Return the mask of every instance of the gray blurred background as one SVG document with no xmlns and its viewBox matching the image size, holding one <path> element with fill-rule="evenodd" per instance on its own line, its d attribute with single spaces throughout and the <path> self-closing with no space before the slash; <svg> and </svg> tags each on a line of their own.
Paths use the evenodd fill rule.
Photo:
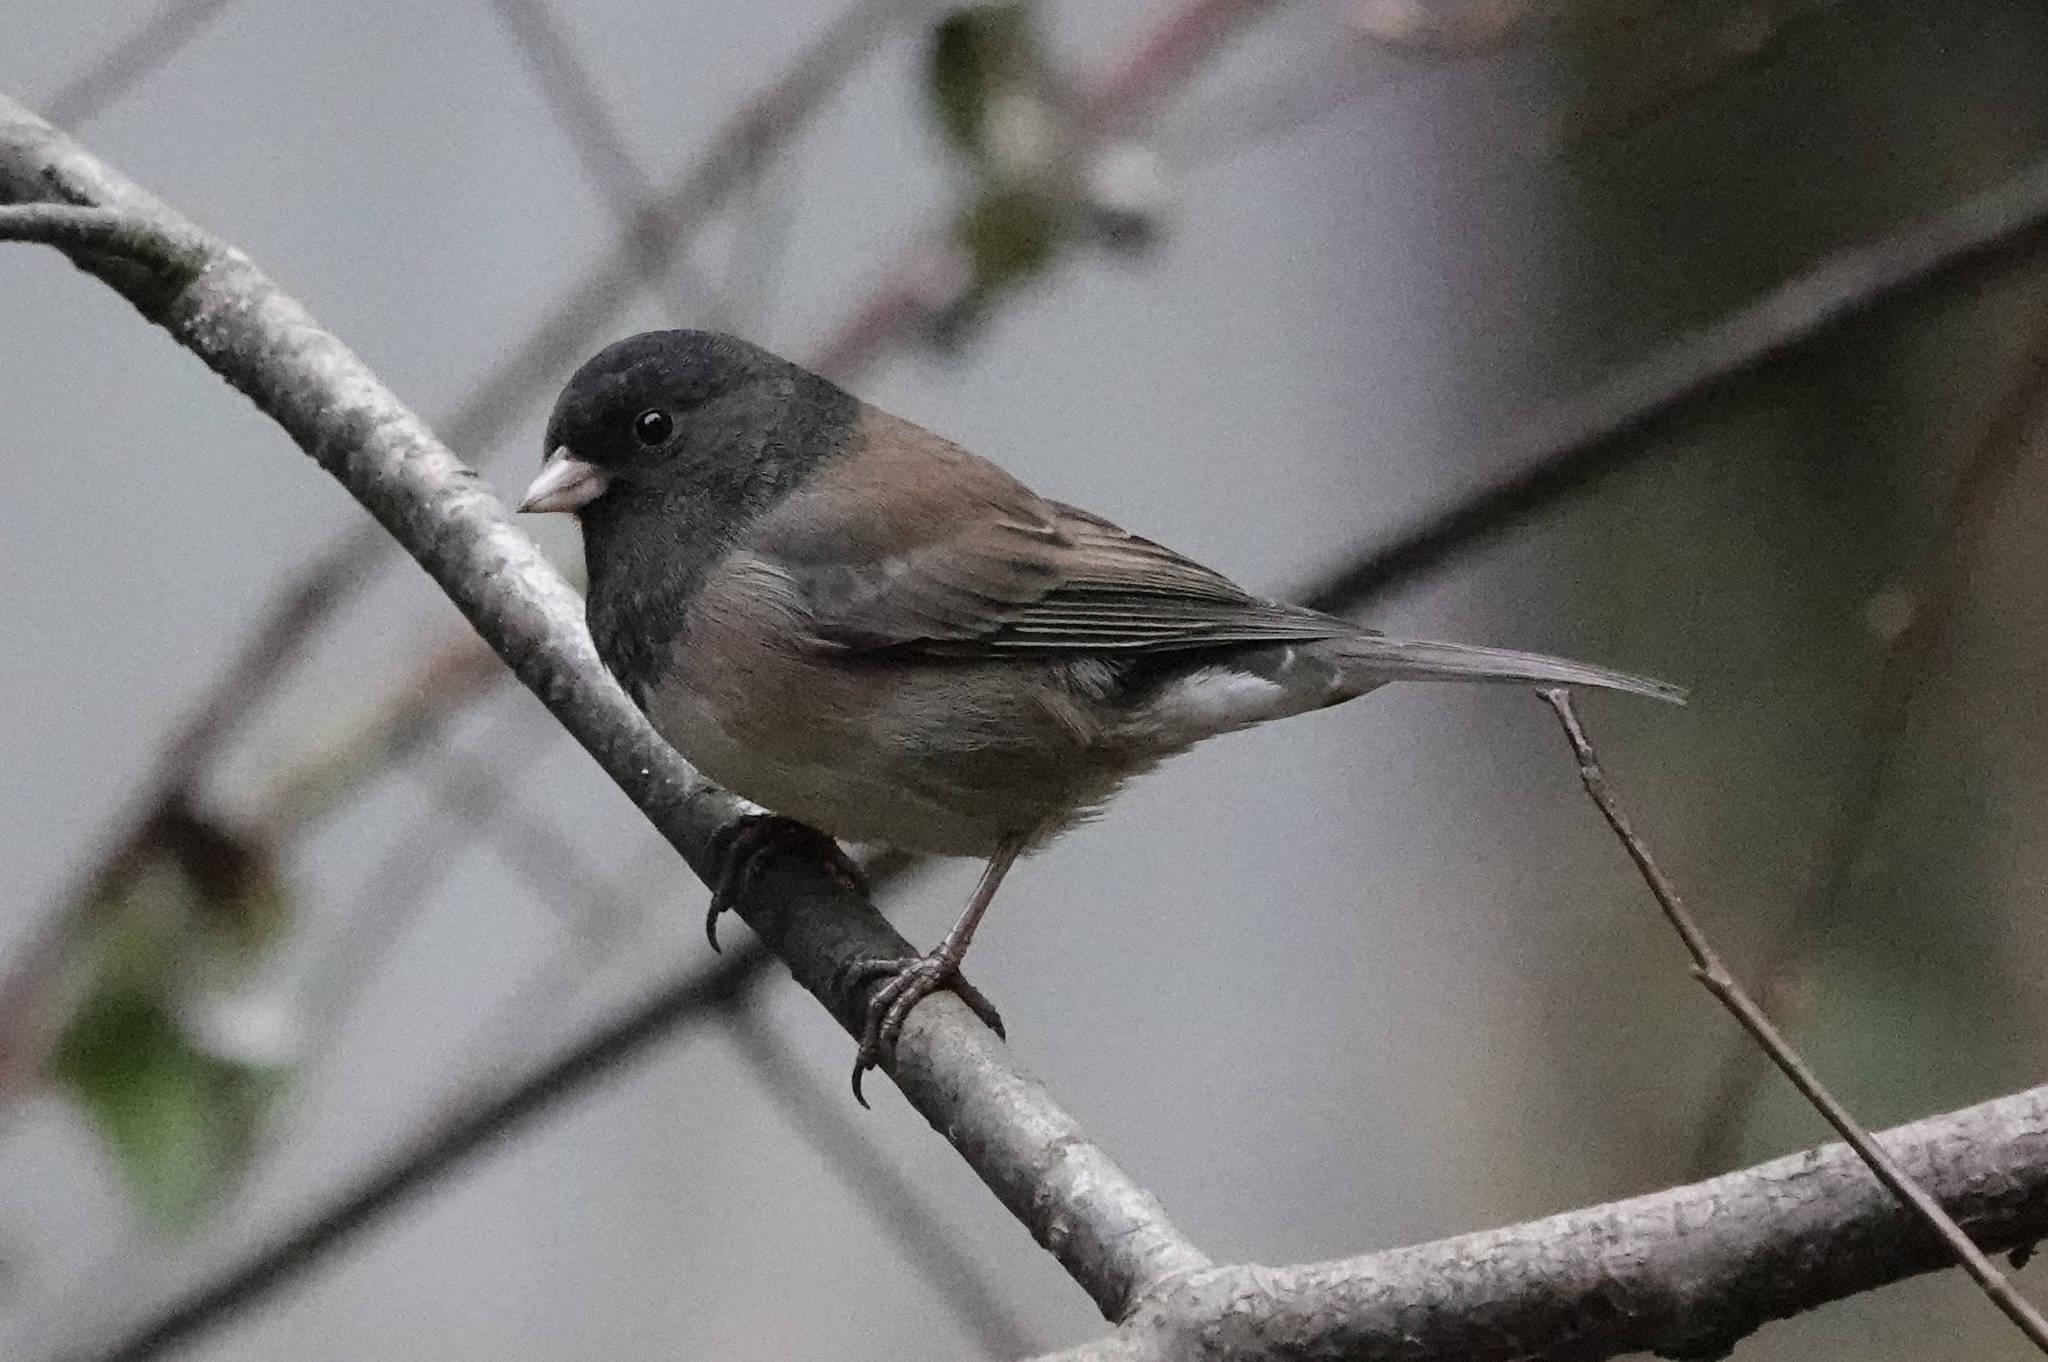
<svg viewBox="0 0 2048 1362">
<path fill-rule="evenodd" d="M 385 1159 L 418 1132 L 704 957 L 701 890 L 533 701 L 464 658 L 456 615 L 409 563 L 378 568 L 197 782 L 189 834 L 112 892 L 80 892 L 174 727 L 305 563 L 365 517 L 245 401 L 53 252 L 0 249 L 0 717 L 0 953 L 47 984 L 30 1020 L 0 1015 L 0 1354 L 38 1360 L 105 1343 Z M 2042 145 L 2048 11 L 2009 1 L 1295 1 L 1248 20 L 1117 126 L 1110 184 L 1146 230 L 1119 248 L 1068 222 L 979 305 L 883 337 L 840 370 L 862 394 L 992 456 L 1028 481 L 1274 592 L 1305 584 L 1487 480 L 1489 455 L 1535 412 L 1753 297 L 1814 259 L 2009 176 Z M 1821 1140 L 1824 1131 L 1773 1079 L 1746 1087 L 1733 1036 L 1581 794 L 1550 716 L 1518 690 L 1413 687 L 1206 746 L 1016 873 L 975 950 L 973 976 L 1002 1006 L 1019 1055 L 1217 1260 L 1282 1263 L 1394 1246 L 1644 1191 Z M 2041 383 L 2043 270 L 2026 259 L 1880 310 L 1739 385 L 1594 489 L 1383 597 L 1371 618 L 1393 629 L 1584 656 L 1692 685 L 1685 711 L 1597 696 L 1583 710 L 1636 817 L 1733 963 L 1780 1002 L 1818 1067 L 1874 1126 L 2037 1082 L 2048 1033 L 2044 935 L 2048 471 L 1997 413 Z M 132 79 L 75 85 L 159 6 L 5 2 L 0 90 L 66 118 L 90 147 L 270 269 L 429 419 L 450 412 L 618 239 L 621 153 L 661 184 L 842 15 L 845 3 L 175 3 Z M 852 1044 L 778 969 L 746 1009 L 689 1031 L 498 1145 L 188 1354 L 223 1359 L 972 1357 L 1081 1342 L 1103 1329 L 1088 1303 L 884 1081 L 868 1114 L 843 1089 Z M 506 408 L 500 436 L 457 449 L 512 495 L 534 468 L 546 405 L 582 353 L 644 326 L 708 320 L 804 356 L 882 287 L 889 261 L 1003 189 L 1001 156 L 948 140 L 927 96 L 935 5 L 900 4 L 889 31 L 694 243 L 695 282 L 670 272 Z M 1742 1359 L 2019 1358 L 2023 1341 L 1953 1272 L 1772 1325 L 1737 1349 Z M 1125 0 L 1032 7 L 1018 97 L 1088 87 L 1187 4 Z M 890 910 L 915 941 L 942 934 L 974 871 L 949 864 L 909 881 Z M 406 751 L 374 738 L 430 657 L 461 704 Z M 1992 486 L 1959 517 L 1941 509 L 1971 468 Z M 597 120 L 557 117 L 583 69 Z M 573 530 L 531 527 L 572 568 Z M 1894 638 L 1934 640 L 1900 666 Z"/>
</svg>

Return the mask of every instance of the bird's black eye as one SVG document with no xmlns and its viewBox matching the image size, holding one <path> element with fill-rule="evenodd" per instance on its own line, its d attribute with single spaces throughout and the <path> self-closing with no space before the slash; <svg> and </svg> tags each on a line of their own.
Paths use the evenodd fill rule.
<svg viewBox="0 0 2048 1362">
<path fill-rule="evenodd" d="M 666 411 L 659 409 L 649 409 L 640 413 L 633 421 L 633 431 L 636 438 L 643 446 L 652 448 L 664 444 L 673 432 L 673 419 Z"/>
</svg>

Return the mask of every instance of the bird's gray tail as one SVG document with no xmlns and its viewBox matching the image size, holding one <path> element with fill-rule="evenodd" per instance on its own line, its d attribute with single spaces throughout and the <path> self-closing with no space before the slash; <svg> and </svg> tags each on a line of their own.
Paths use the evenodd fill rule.
<svg viewBox="0 0 2048 1362">
<path fill-rule="evenodd" d="M 1314 640 L 1273 644 L 1234 651 L 1224 660 L 1204 659 L 1167 683 L 1133 719 L 1134 741 L 1153 743 L 1160 752 L 1178 751 L 1201 738 L 1342 703 L 1397 680 L 1481 681 L 1599 687 L 1682 704 L 1686 692 L 1666 683 L 1552 656 L 1451 643 L 1401 639 L 1362 630 Z"/>
<path fill-rule="evenodd" d="M 1388 681 L 1405 680 L 1513 682 L 1594 687 L 1625 692 L 1674 703 L 1684 703 L 1685 689 L 1660 681 L 1548 655 L 1453 643 L 1405 639 L 1363 632 L 1323 644 L 1339 661 L 1346 685 L 1357 685 L 1357 694 Z"/>
</svg>

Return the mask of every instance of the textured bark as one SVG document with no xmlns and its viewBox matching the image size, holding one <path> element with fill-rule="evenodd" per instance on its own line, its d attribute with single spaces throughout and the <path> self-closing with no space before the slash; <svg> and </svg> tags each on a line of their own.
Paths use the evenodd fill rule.
<svg viewBox="0 0 2048 1362">
<path fill-rule="evenodd" d="M 1923 1222 L 1880 1185 L 1847 1145 L 1833 1144 L 1706 1181 L 1493 1231 L 1327 1263 L 1281 1268 L 1236 1265 L 1177 1278 L 1111 1338 L 1057 1355 L 1058 1362 L 1137 1360 L 1496 1362 L 1527 1359 L 1580 1362 L 1647 1350 L 1674 1359 L 1717 1359 L 1761 1324 L 1950 1263 L 1947 1251 Z M 1887 1131 L 1879 1140 L 1988 1251 L 2024 1248 L 2048 1233 L 2048 1086 Z"/>
</svg>

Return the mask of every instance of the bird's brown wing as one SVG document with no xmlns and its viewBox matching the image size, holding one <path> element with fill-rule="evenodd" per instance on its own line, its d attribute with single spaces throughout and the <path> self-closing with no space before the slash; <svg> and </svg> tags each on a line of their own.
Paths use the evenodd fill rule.
<svg viewBox="0 0 2048 1362">
<path fill-rule="evenodd" d="M 1253 596 L 1220 574 L 1085 511 L 1039 497 L 994 466 L 905 422 L 870 412 L 867 447 L 838 470 L 825 471 L 768 518 L 748 546 L 790 577 L 806 607 L 818 643 L 846 650 L 985 656 L 1070 652 L 1127 653 L 1178 651 L 1222 644 L 1312 640 L 1349 633 L 1353 627 L 1325 615 Z M 886 516 L 875 512 L 881 500 L 860 494 L 863 483 L 884 477 L 894 489 Z"/>
</svg>

